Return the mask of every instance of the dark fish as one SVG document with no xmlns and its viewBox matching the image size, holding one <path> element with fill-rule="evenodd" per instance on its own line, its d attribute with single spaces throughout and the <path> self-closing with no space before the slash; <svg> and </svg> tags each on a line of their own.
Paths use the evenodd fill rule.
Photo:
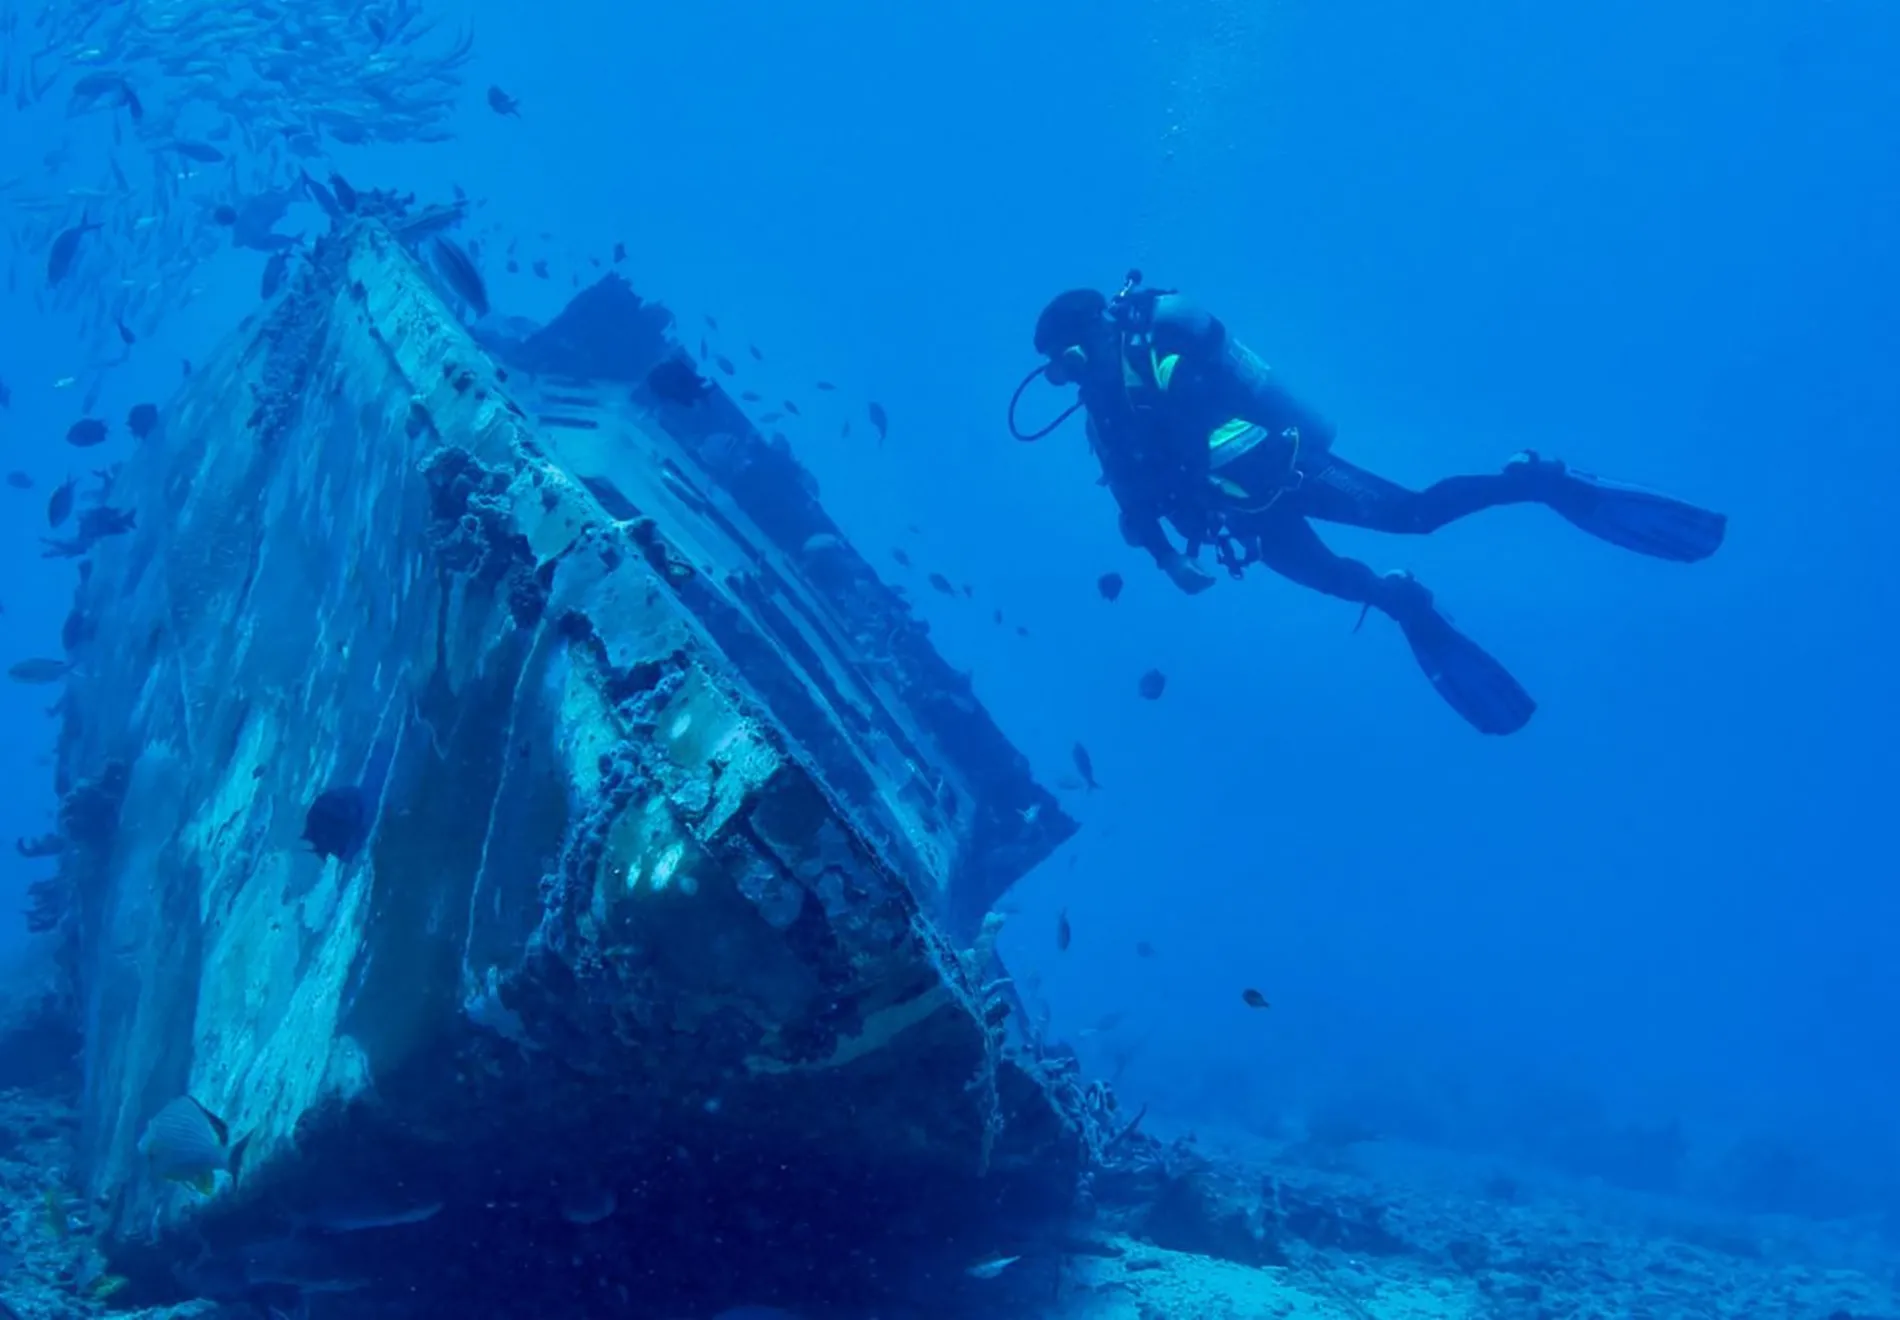
<svg viewBox="0 0 1900 1320">
<path fill-rule="evenodd" d="M 319 857 L 348 861 L 367 840 L 371 823 L 372 806 L 366 793 L 354 784 L 325 790 L 308 809 L 302 840 L 309 843 Z"/>
<path fill-rule="evenodd" d="M 532 263 L 532 273 L 537 277 L 544 280 L 549 278 L 549 269 L 547 259 L 538 259 Z"/>
<path fill-rule="evenodd" d="M 747 390 L 741 393 L 742 402 L 755 403 L 760 401 L 762 396 L 756 391 Z"/>
<path fill-rule="evenodd" d="M 670 357 L 657 365 L 647 374 L 646 383 L 651 392 L 662 400 L 687 407 L 694 406 L 712 391 L 713 385 L 703 377 L 684 358 Z"/>
<path fill-rule="evenodd" d="M 1028 638 L 1030 634 L 1026 626 L 1021 625 L 1017 625 L 1014 630 L 1017 636 L 1024 638 Z"/>
<path fill-rule="evenodd" d="M 787 400 L 782 405 L 785 412 L 793 416 L 801 416 L 800 410 L 794 402 Z"/>
<path fill-rule="evenodd" d="M 284 285 L 288 270 L 289 250 L 280 250 L 273 253 L 268 257 L 260 277 L 260 297 L 265 300 L 271 300 Z"/>
<path fill-rule="evenodd" d="M 1158 953 L 1155 947 L 1150 941 L 1142 940 L 1135 945 L 1135 952 L 1138 957 L 1146 959 L 1155 957 Z"/>
<path fill-rule="evenodd" d="M 705 314 L 703 318 L 706 326 L 715 333 L 719 331 L 719 325 L 715 318 L 709 314 Z"/>
<path fill-rule="evenodd" d="M 506 261 L 505 266 L 507 273 L 511 274 L 518 274 L 520 269 L 519 262 L 515 259 L 511 257 Z"/>
<path fill-rule="evenodd" d="M 9 667 L 8 674 L 12 680 L 25 684 L 48 684 L 60 681 L 70 672 L 70 666 L 65 660 L 37 657 L 17 662 Z"/>
<path fill-rule="evenodd" d="M 159 420 L 159 413 L 157 407 L 150 403 L 140 403 L 133 406 L 128 415 L 127 422 L 128 429 L 135 439 L 142 441 L 146 439 L 156 430 Z"/>
<path fill-rule="evenodd" d="M 445 280 L 466 303 L 479 319 L 488 315 L 490 306 L 484 282 L 473 260 L 465 250 L 446 237 L 436 237 L 432 248 L 436 267 Z"/>
<path fill-rule="evenodd" d="M 60 834 L 48 834 L 30 838 L 16 838 L 15 848 L 19 855 L 28 859 L 36 859 L 59 855 L 66 850 L 66 840 Z"/>
<path fill-rule="evenodd" d="M 1097 581 L 1098 592 L 1107 601 L 1112 602 L 1118 599 L 1124 589 L 1124 579 L 1119 573 L 1109 572 L 1100 576 Z"/>
<path fill-rule="evenodd" d="M 891 553 L 893 558 L 901 565 L 907 568 L 912 567 L 912 561 L 907 552 L 901 548 L 894 548 Z"/>
<path fill-rule="evenodd" d="M 123 343 L 129 346 L 136 342 L 136 335 L 125 323 L 122 317 L 116 319 L 116 325 L 117 331 Z"/>
<path fill-rule="evenodd" d="M 1165 690 L 1167 682 L 1166 676 L 1157 669 L 1150 669 L 1141 676 L 1138 682 L 1138 695 L 1143 699 L 1152 701 L 1159 699 Z"/>
<path fill-rule="evenodd" d="M 1003 625 L 1004 621 L 1003 612 L 998 608 L 993 611 L 993 623 L 999 626 Z"/>
<path fill-rule="evenodd" d="M 777 411 L 771 411 L 761 415 L 758 419 L 759 425 L 769 425 L 782 419 L 783 414 Z"/>
<path fill-rule="evenodd" d="M 868 406 L 868 417 L 877 434 L 879 445 L 885 441 L 888 431 L 888 418 L 885 410 L 882 405 L 876 402 L 871 402 Z"/>
<path fill-rule="evenodd" d="M 31 489 L 33 484 L 32 478 L 25 472 L 15 470 L 7 473 L 6 482 L 10 487 L 22 490 Z"/>
<path fill-rule="evenodd" d="M 499 87 L 491 85 L 487 92 L 487 103 L 497 115 L 520 117 L 519 100 L 512 97 Z"/>
<path fill-rule="evenodd" d="M 710 351 L 707 341 L 702 337 L 699 344 L 699 349 L 698 356 L 700 361 L 707 361 L 710 357 Z"/>
<path fill-rule="evenodd" d="M 69 276 L 85 234 L 102 227 L 82 214 L 82 222 L 63 231 L 55 239 L 49 251 L 46 270 L 48 287 L 56 286 Z"/>
<path fill-rule="evenodd" d="M 1242 1000 L 1249 1007 L 1255 1009 L 1266 1009 L 1270 1007 L 1268 1000 L 1259 990 L 1252 988 L 1245 988 L 1242 993 Z"/>
<path fill-rule="evenodd" d="M 1056 946 L 1059 952 L 1069 950 L 1072 940 L 1072 931 L 1066 907 L 1059 912 L 1056 930 Z"/>
<path fill-rule="evenodd" d="M 93 447 L 107 440 L 108 432 L 106 422 L 93 418 L 82 418 L 70 426 L 66 436 L 67 442 L 76 447 Z"/>
<path fill-rule="evenodd" d="M 76 487 L 76 478 L 70 477 L 53 491 L 48 501 L 47 512 L 48 526 L 56 529 L 65 522 L 72 510 Z"/>
<path fill-rule="evenodd" d="M 212 214 L 214 222 L 222 226 L 230 227 L 235 225 L 238 218 L 236 208 L 228 204 L 220 204 L 214 210 Z"/>
<path fill-rule="evenodd" d="M 1072 761 L 1086 789 L 1092 793 L 1101 787 L 1095 778 L 1091 756 L 1085 747 L 1078 742 L 1072 748 Z"/>
<path fill-rule="evenodd" d="M 89 542 L 112 536 L 126 534 L 135 529 L 136 512 L 104 505 L 82 510 L 76 526 L 76 536 Z"/>
<path fill-rule="evenodd" d="M 725 374 L 729 376 L 736 374 L 736 368 L 730 360 L 722 355 L 717 355 L 713 360 L 715 365 Z"/>
<path fill-rule="evenodd" d="M 927 575 L 928 584 L 941 593 L 950 596 L 955 596 L 958 592 L 951 582 L 940 573 L 933 572 Z"/>
<path fill-rule="evenodd" d="M 141 100 L 130 85 L 126 83 L 121 90 L 121 102 L 128 111 L 130 117 L 135 121 L 143 121 L 144 111 Z"/>
<path fill-rule="evenodd" d="M 851 433 L 851 423 L 847 420 L 841 425 L 840 438 L 848 438 Z"/>
<path fill-rule="evenodd" d="M 816 382 L 814 387 L 821 392 L 832 392 L 836 388 L 834 384 L 825 380 L 820 380 Z"/>
<path fill-rule="evenodd" d="M 10 387 L 5 384 L 4 380 L 0 380 L 0 408 L 10 408 L 12 397 Z"/>
<path fill-rule="evenodd" d="M 191 1096 L 181 1096 L 168 1103 L 153 1116 L 139 1140 L 137 1150 L 146 1158 L 154 1176 L 187 1185 L 207 1196 L 215 1189 L 217 1173 L 224 1172 L 236 1178 L 247 1139 L 232 1142 L 227 1124 Z"/>
<path fill-rule="evenodd" d="M 748 351 L 753 358 L 758 361 L 764 361 L 763 353 L 758 349 L 756 345 L 748 344 Z"/>
<path fill-rule="evenodd" d="M 207 143 L 181 139 L 172 143 L 173 149 L 189 159 L 204 163 L 219 163 L 227 158 L 222 150 Z"/>
<path fill-rule="evenodd" d="M 336 201 L 346 213 L 355 213 L 358 209 L 360 200 L 357 192 L 339 173 L 331 172 L 330 183 Z"/>
<path fill-rule="evenodd" d="M 306 191 L 332 221 L 340 220 L 346 212 L 337 197 L 329 188 L 317 181 L 305 171 L 300 171 L 300 182 Z"/>
<path fill-rule="evenodd" d="M 626 258 L 626 250 L 624 242 L 616 242 L 613 248 L 612 259 L 615 264 L 621 263 Z"/>
</svg>

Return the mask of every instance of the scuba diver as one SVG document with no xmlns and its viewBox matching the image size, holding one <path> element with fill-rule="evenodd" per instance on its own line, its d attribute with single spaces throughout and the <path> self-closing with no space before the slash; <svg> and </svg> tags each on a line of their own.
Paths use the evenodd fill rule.
<svg viewBox="0 0 1900 1320">
<path fill-rule="evenodd" d="M 1257 562 L 1295 583 L 1338 598 L 1383 612 L 1398 624 L 1426 677 L 1454 710 L 1482 734 L 1511 734 L 1525 726 L 1537 706 L 1504 666 L 1459 631 L 1435 606 L 1433 595 L 1408 572 L 1382 573 L 1328 548 L 1311 525 L 1313 519 L 1392 533 L 1425 534 L 1484 509 L 1511 504 L 1542 504 L 1598 539 L 1656 558 L 1686 563 L 1707 559 L 1723 544 L 1727 517 L 1651 491 L 1603 479 L 1533 452 L 1520 453 L 1496 473 L 1450 476 L 1420 491 L 1409 490 L 1333 454 L 1334 428 L 1282 386 L 1262 360 L 1229 334 L 1221 322 L 1168 290 L 1145 288 L 1133 270 L 1113 299 L 1091 289 L 1062 292 L 1043 309 L 1034 331 L 1034 348 L 1046 361 L 1024 378 L 1009 403 L 1009 429 L 1019 441 L 1038 441 L 1085 408 L 1088 441 L 1118 506 L 1123 540 L 1145 551 L 1181 591 L 1198 594 L 1216 581 L 1196 558 L 1208 546 L 1233 578 Z M 1079 400 L 1042 430 L 1018 430 L 1014 412 L 1024 392 L 1038 377 L 1079 388 Z M 1161 525 L 1165 519 L 1186 542 L 1178 549 Z"/>
</svg>

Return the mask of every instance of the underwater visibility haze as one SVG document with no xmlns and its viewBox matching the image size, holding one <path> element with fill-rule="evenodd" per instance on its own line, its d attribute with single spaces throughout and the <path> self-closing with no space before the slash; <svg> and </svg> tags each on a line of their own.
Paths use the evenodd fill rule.
<svg viewBox="0 0 1900 1320">
<path fill-rule="evenodd" d="M 6 924 L 0 943 L 0 1316 L 1072 1317 L 1900 1316 L 1900 894 L 1889 853 L 1900 728 L 1890 544 L 1900 464 L 1900 10 L 1868 0 L 1598 6 L 1158 3 L 483 6 L 435 0 L 0 0 L 0 470 L 0 771 Z"/>
</svg>

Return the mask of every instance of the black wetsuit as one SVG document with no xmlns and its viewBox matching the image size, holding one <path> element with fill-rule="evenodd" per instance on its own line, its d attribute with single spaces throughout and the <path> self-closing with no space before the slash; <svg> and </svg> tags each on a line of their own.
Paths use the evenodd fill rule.
<svg viewBox="0 0 1900 1320">
<path fill-rule="evenodd" d="M 1508 472 L 1448 477 L 1421 491 L 1409 490 L 1333 454 L 1334 429 L 1290 394 L 1258 357 L 1229 335 L 1219 320 L 1172 295 L 1157 299 L 1146 341 L 1124 338 L 1124 357 L 1133 360 L 1133 386 L 1084 388 L 1091 441 L 1119 507 L 1124 538 L 1165 564 L 1175 553 L 1160 525 L 1165 517 L 1194 548 L 1206 543 L 1228 546 L 1231 566 L 1257 561 L 1298 584 L 1356 603 L 1381 604 L 1384 579 L 1367 565 L 1331 551 L 1307 522 L 1316 519 L 1392 533 L 1424 534 L 1483 509 L 1537 499 L 1525 481 Z M 1234 419 L 1255 424 L 1261 432 L 1240 455 L 1216 469 L 1211 454 L 1209 432 Z M 1156 386 L 1149 356 L 1176 359 L 1165 388 Z"/>
</svg>

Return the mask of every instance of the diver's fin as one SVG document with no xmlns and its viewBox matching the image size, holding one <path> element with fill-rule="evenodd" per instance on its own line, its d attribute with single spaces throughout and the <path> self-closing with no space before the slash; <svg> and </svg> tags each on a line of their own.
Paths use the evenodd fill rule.
<svg viewBox="0 0 1900 1320">
<path fill-rule="evenodd" d="M 1599 539 L 1648 556 L 1680 563 L 1697 562 L 1712 556 L 1725 540 L 1727 517 L 1646 488 L 1611 480 L 1530 455 L 1528 462 L 1556 469 L 1543 500 L 1566 520 Z"/>
<path fill-rule="evenodd" d="M 1417 595 L 1396 617 L 1422 671 L 1448 705 L 1479 732 L 1490 735 L 1509 735 L 1522 729 L 1536 712 L 1536 702 L 1500 663 L 1454 627 L 1432 604 L 1429 592 L 1417 586 Z"/>
</svg>

